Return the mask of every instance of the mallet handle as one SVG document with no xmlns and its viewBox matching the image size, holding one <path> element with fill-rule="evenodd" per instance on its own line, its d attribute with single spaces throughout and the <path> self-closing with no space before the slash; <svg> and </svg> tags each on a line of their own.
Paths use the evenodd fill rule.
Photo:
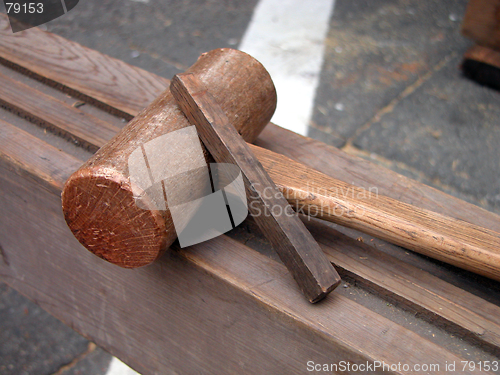
<svg viewBox="0 0 500 375">
<path fill-rule="evenodd" d="M 252 150 L 289 203 L 298 211 L 348 227 L 353 228 L 411 250 L 487 277 L 500 281 L 500 234 L 491 230 L 408 204 L 377 194 L 376 189 L 366 190 L 335 179 L 284 156 L 250 144 Z"/>
</svg>

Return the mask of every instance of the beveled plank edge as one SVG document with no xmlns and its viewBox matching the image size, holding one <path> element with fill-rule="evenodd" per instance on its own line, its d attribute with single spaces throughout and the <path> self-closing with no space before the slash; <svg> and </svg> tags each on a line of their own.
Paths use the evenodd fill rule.
<svg viewBox="0 0 500 375">
<path fill-rule="evenodd" d="M 73 88 L 41 75 L 12 62 L 7 60 L 0 56 L 0 64 L 47 85 L 73 97 L 113 115 L 124 119 L 129 122 L 134 116 L 126 112 L 119 110 L 115 107 L 108 104 L 104 101 L 98 100 L 93 97 Z"/>
<path fill-rule="evenodd" d="M 296 298 L 298 292 L 286 286 L 293 283 L 291 277 L 287 277 L 286 270 L 283 265 L 258 253 L 254 254 L 228 252 L 222 257 L 208 250 L 212 245 L 209 241 L 196 248 L 186 251 L 186 257 L 208 269 L 215 274 L 231 274 L 233 270 L 231 265 L 244 264 L 250 275 L 258 275 L 266 281 L 250 285 L 241 279 L 229 279 L 236 286 L 243 287 L 246 293 L 253 295 L 257 300 L 282 312 L 299 323 L 308 327 L 314 327 L 328 338 L 336 340 L 341 332 L 344 337 L 356 336 L 360 337 L 373 336 L 367 341 L 360 339 L 361 345 L 357 348 L 359 352 L 372 358 L 381 358 L 389 353 L 393 343 L 400 341 L 395 337 L 390 338 L 388 343 L 383 344 L 377 340 L 378 332 L 376 326 L 384 327 L 389 322 L 394 323 L 381 315 L 375 314 L 376 319 L 372 320 L 372 311 L 343 296 L 333 293 L 324 300 L 313 306 L 309 305 L 303 298 Z M 409 348 L 422 339 L 418 334 L 396 324 Z M 279 267 L 280 271 L 276 275 L 284 274 L 284 277 L 276 277 L 263 266 L 252 261 L 246 255 L 255 255 L 263 261 Z M 352 316 L 342 308 L 351 305 L 347 310 L 361 308 Z M 303 307 L 305 311 L 311 312 L 310 316 L 305 316 L 300 312 Z M 394 327 L 390 329 L 392 335 L 400 335 L 396 331 L 392 331 Z M 383 353 L 375 356 L 366 351 Z M 423 357 L 430 358 L 428 353 Z M 277 294 L 276 289 L 282 291 Z M 392 361 L 387 359 L 388 364 Z M 235 260 L 231 258 L 236 255 Z M 274 287 L 278 283 L 278 288 Z M 229 258 L 230 262 L 226 263 Z"/>
<path fill-rule="evenodd" d="M 370 361 L 379 360 L 391 363 L 398 360 L 391 351 L 386 350 L 394 341 L 409 340 L 420 348 L 419 354 L 426 353 L 426 358 L 434 358 L 434 361 L 441 362 L 445 359 L 449 361 L 457 361 L 461 359 L 434 343 L 422 338 L 415 333 L 342 296 L 337 295 L 323 303 L 319 309 L 310 309 L 309 305 L 297 291 L 291 279 L 287 279 L 284 266 L 225 236 L 221 236 L 213 241 L 179 251 L 184 258 L 218 278 L 241 290 L 266 306 L 308 328 L 356 354 L 361 355 Z M 243 274 L 234 272 L 234 268 L 227 264 L 228 254 L 221 255 L 207 249 L 219 247 L 242 248 L 238 253 L 231 251 L 233 265 L 242 264 L 253 269 L 246 275 L 252 279 L 243 279 Z M 389 329 L 390 334 L 380 335 L 378 328 L 356 322 L 369 320 Z M 60 188 L 65 176 L 59 174 L 56 178 L 54 187 Z M 25 171 L 30 174 L 39 174 L 41 170 L 35 169 Z M 376 340 L 381 337 L 388 340 L 384 346 Z M 416 354 L 415 350 L 407 354 L 410 361 Z M 27 144 L 35 138 L 31 136 L 24 140 Z M 58 157 L 63 159 L 70 155 L 62 153 Z M 336 314 L 343 316 L 342 322 L 337 319 Z M 64 164 L 71 164 L 75 159 L 69 156 L 69 163 Z M 367 350 L 366 342 L 370 343 L 370 350 Z M 362 339 L 365 334 L 372 338 Z M 416 363 L 423 358 L 415 357 Z M 350 325 L 356 329 L 354 331 L 348 327 Z M 343 330 L 343 338 L 338 337 Z M 270 280 L 268 275 L 274 275 Z M 278 283 L 278 288 L 272 285 Z M 332 308 L 337 313 L 332 314 Z M 12 159 L 6 159 L 7 163 Z"/>
</svg>

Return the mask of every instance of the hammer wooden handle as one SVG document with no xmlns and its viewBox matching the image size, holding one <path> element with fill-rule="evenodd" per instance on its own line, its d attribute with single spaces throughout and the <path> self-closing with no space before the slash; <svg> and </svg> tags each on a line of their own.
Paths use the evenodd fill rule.
<svg viewBox="0 0 500 375">
<path fill-rule="evenodd" d="M 207 149 L 217 162 L 235 164 L 241 171 L 245 186 L 249 210 L 264 234 L 271 243 L 285 265 L 292 274 L 306 297 L 313 303 L 322 299 L 339 284 L 341 279 L 316 242 L 287 202 L 241 136 L 237 132 L 214 98 L 195 74 L 179 74 L 173 78 L 170 89 L 179 106 L 190 121 L 196 125 L 199 135 Z"/>
<path fill-rule="evenodd" d="M 366 190 L 332 178 L 284 156 L 250 144 L 250 147 L 290 204 L 298 211 L 348 227 L 353 228 L 422 254 L 493 279 L 500 281 L 500 234 L 464 221 L 452 218 L 377 194 L 376 190 Z"/>
</svg>

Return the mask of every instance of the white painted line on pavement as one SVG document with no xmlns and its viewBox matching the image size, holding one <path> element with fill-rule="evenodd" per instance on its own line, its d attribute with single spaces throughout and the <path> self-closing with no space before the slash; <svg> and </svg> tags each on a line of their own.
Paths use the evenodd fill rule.
<svg viewBox="0 0 500 375">
<path fill-rule="evenodd" d="M 315 95 L 323 62 L 324 41 L 328 31 L 330 18 L 333 13 L 335 0 L 260 0 L 255 9 L 252 19 L 239 47 L 239 49 L 250 54 L 260 61 L 270 73 L 277 89 L 278 101 L 277 109 L 272 121 L 281 126 L 303 135 L 306 135 L 313 107 Z"/>
<path fill-rule="evenodd" d="M 113 357 L 111 361 L 107 372 L 106 375 L 140 375 L 115 357 Z"/>
</svg>

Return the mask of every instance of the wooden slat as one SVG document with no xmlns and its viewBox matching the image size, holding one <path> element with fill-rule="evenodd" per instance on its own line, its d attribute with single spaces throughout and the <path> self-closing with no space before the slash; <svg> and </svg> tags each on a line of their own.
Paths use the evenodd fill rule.
<svg viewBox="0 0 500 375">
<path fill-rule="evenodd" d="M 64 136 L 75 140 L 93 151 L 96 151 L 116 134 L 121 129 L 110 124 L 41 92 L 26 85 L 10 78 L 0 73 L 0 105 L 30 120 L 57 132 Z"/>
<path fill-rule="evenodd" d="M 14 148 L 6 159 L 5 154 L 0 154 L 0 215 L 2 222 L 0 233 L 2 252 L 0 259 L 0 276 L 19 291 L 28 295 L 44 308 L 144 374 L 177 372 L 182 373 L 304 373 L 307 361 L 318 363 L 337 363 L 341 360 L 359 364 L 378 360 L 390 364 L 401 362 L 411 364 L 440 364 L 440 370 L 435 374 L 446 374 L 445 363 L 460 363 L 461 358 L 389 320 L 342 296 L 336 295 L 313 307 L 307 303 L 296 289 L 293 280 L 282 265 L 225 236 L 176 252 L 170 252 L 156 264 L 135 270 L 122 269 L 99 259 L 80 246 L 69 231 L 60 212 L 59 192 L 39 189 L 38 171 L 18 173 L 16 160 L 22 160 L 24 151 Z M 53 152 L 52 147 L 40 144 L 33 136 L 20 132 L 19 137 L 31 151 L 32 158 L 42 158 Z M 58 165 L 71 165 L 75 159 L 61 153 L 50 173 L 57 172 Z M 69 172 L 53 175 L 54 186 L 61 186 Z M 379 371 L 375 373 L 411 373 L 404 371 Z"/>
<path fill-rule="evenodd" d="M 270 124 L 259 140 L 260 145 L 284 154 L 341 180 L 367 188 L 375 186 L 380 193 L 415 205 L 487 227 L 498 232 L 500 227 L 497 216 L 485 210 L 445 194 L 437 190 L 416 182 L 369 162 L 348 155 L 337 149 L 311 139 L 300 136 Z M 472 332 L 493 332 L 478 337 L 493 345 L 499 345 L 497 340 L 498 330 L 497 324 L 488 327 L 487 323 L 496 322 L 497 307 L 464 291 L 458 306 L 454 306 L 454 296 L 457 292 L 457 288 L 435 277 L 430 277 L 427 284 L 422 281 L 428 274 L 412 266 L 407 269 L 393 257 L 384 257 L 384 269 L 366 269 L 364 260 L 360 258 L 347 259 L 337 256 L 335 260 L 340 267 L 355 273 L 357 278 L 373 284 L 383 293 L 389 293 L 391 297 L 412 305 L 419 306 L 429 312 L 437 314 L 442 319 Z M 387 283 L 387 273 L 400 275 L 403 268 L 415 277 L 400 284 Z M 477 320 L 476 326 L 459 317 L 462 310 L 470 315 L 483 314 L 486 321 Z M 102 101 L 111 102 L 114 97 L 112 86 L 111 92 L 103 91 L 100 95 Z M 136 90 L 128 90 L 126 103 L 140 98 Z M 53 48 L 63 48 L 67 42 L 75 49 L 80 47 L 61 38 L 56 40 L 62 45 Z M 157 76 L 144 72 L 150 77 L 138 86 L 146 85 Z M 56 70 L 62 70 L 66 61 L 60 60 Z M 85 92 L 92 94 L 92 87 L 80 87 Z M 126 75 L 131 67 L 124 65 L 122 74 Z M 24 41 L 21 45 L 29 46 L 29 41 Z M 28 53 L 21 48 L 20 53 Z M 130 74 L 134 75 L 135 67 Z M 4 42 L 0 37 L 0 45 Z M 47 75 L 51 72 L 46 69 Z"/>
<path fill-rule="evenodd" d="M 283 263 L 294 277 L 301 290 L 310 302 L 314 303 L 324 298 L 341 283 L 340 277 L 315 240 L 297 216 L 284 214 L 293 210 L 261 164 L 220 106 L 196 74 L 176 74 L 169 88 L 179 107 L 192 124 L 196 125 L 197 132 L 201 140 L 216 162 L 235 165 L 241 173 L 248 203 L 248 211 L 278 254 Z"/>
<path fill-rule="evenodd" d="M 124 116 L 135 115 L 148 104 L 167 87 L 166 80 L 120 61 L 65 39 L 54 34 L 46 33 L 36 28 L 29 29 L 13 34 L 6 15 L 0 13 L 0 62 L 17 68 L 27 70 L 34 76 L 52 85 L 64 89 L 70 93 L 95 104 L 100 105 Z"/>
</svg>

